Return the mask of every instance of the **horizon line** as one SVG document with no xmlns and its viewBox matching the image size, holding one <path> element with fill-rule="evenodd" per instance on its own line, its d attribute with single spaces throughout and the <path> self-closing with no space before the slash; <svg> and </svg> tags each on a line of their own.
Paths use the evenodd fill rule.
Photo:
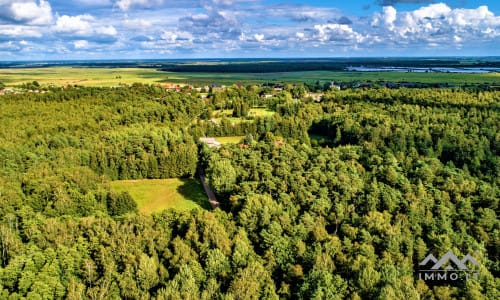
<svg viewBox="0 0 500 300">
<path fill-rule="evenodd" d="M 331 60 L 340 59 L 344 60 L 355 59 L 437 59 L 456 58 L 460 59 L 477 58 L 491 58 L 500 59 L 500 55 L 445 55 L 441 56 L 340 56 L 330 57 L 326 56 L 310 57 L 286 57 L 282 56 L 270 57 L 219 57 L 191 58 L 187 57 L 167 58 L 123 58 L 109 59 L 105 58 L 73 59 L 64 59 L 16 60 L 0 60 L 0 63 L 18 63 L 25 62 L 38 63 L 61 62 L 118 62 L 129 61 L 133 62 L 140 61 L 165 61 L 188 60 L 194 61 L 199 60 L 267 60 L 271 59 L 286 60 L 304 60 L 327 59 Z"/>
</svg>

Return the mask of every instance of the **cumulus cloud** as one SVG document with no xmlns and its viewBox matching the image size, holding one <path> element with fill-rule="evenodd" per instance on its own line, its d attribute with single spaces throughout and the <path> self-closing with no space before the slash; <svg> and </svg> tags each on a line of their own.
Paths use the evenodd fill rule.
<svg viewBox="0 0 500 300">
<path fill-rule="evenodd" d="M 82 38 L 89 39 L 96 42 L 107 43 L 114 42 L 118 33 L 114 26 L 110 25 L 106 26 L 101 24 L 91 15 L 85 14 L 86 15 L 70 16 L 65 15 L 58 17 L 54 30 L 58 35 L 71 40 L 82 40 Z"/>
<path fill-rule="evenodd" d="M 33 26 L 11 25 L 0 25 L 0 40 L 3 37 L 8 39 L 15 38 L 38 38 L 42 37 L 42 33 L 38 28 Z"/>
<path fill-rule="evenodd" d="M 174 30 L 170 30 L 172 31 L 164 31 L 160 36 L 162 40 L 168 43 L 174 44 L 182 42 L 190 42 L 194 39 L 191 33 L 184 31 Z"/>
<path fill-rule="evenodd" d="M 116 2 L 116 4 L 120 9 L 124 11 L 128 11 L 131 7 L 148 8 L 150 8 L 156 5 L 159 5 L 163 3 L 163 0 L 120 0 Z"/>
<path fill-rule="evenodd" d="M 395 8 L 391 6 L 385 6 L 382 13 L 376 13 L 374 17 L 372 22 L 372 26 L 376 26 L 380 24 L 378 23 L 382 23 L 385 24 L 391 31 L 394 27 L 394 21 L 396 21 L 397 17 L 397 12 Z"/>
<path fill-rule="evenodd" d="M 261 42 L 263 41 L 265 36 L 263 35 L 265 34 L 254 34 L 254 38 L 257 42 Z"/>
<path fill-rule="evenodd" d="M 33 25 L 44 25 L 49 24 L 53 22 L 52 8 L 49 2 L 42 0 L 38 2 L 27 0 L 20 0 L 10 1 L 0 1 L 0 19 L 4 19 L 18 23 Z"/>
<path fill-rule="evenodd" d="M 55 28 L 55 32 L 65 33 L 69 33 L 74 34 L 80 36 L 84 36 L 91 35 L 93 32 L 92 26 L 90 25 L 89 21 L 91 21 L 95 18 L 89 15 L 85 15 L 73 16 L 64 15 L 59 17 L 58 17 Z"/>
<path fill-rule="evenodd" d="M 85 49 L 89 47 L 89 44 L 87 40 L 78 40 L 73 42 L 73 45 L 75 49 Z"/>
<path fill-rule="evenodd" d="M 315 33 L 313 37 L 318 40 L 322 42 L 335 42 L 354 43 L 358 43 L 363 41 L 363 36 L 357 32 L 352 29 L 349 25 L 343 24 L 320 24 L 314 26 Z"/>
<path fill-rule="evenodd" d="M 485 41 L 492 38 L 500 36 L 500 17 L 495 16 L 486 6 L 481 6 L 475 9 L 452 9 L 444 3 L 439 3 L 422 7 L 413 11 L 405 12 L 396 12 L 395 8 L 391 6 L 383 8 L 383 12 L 375 14 L 371 24 L 377 31 L 379 35 L 384 35 L 385 41 L 402 42 L 400 43 L 417 42 L 437 46 L 441 44 L 446 45 L 454 42 L 460 45 L 464 40 L 475 41 Z"/>
</svg>

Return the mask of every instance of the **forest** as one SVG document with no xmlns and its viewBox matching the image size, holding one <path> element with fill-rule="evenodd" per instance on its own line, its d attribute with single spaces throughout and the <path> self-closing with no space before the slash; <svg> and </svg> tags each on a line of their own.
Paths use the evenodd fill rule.
<svg viewBox="0 0 500 300">
<path fill-rule="evenodd" d="M 154 85 L 135 84 L 116 88 L 70 86 L 45 88 L 46 92 L 0 95 L 0 299 L 500 299 L 500 221 L 498 217 L 500 193 L 500 91 L 458 88 L 384 88 L 327 90 L 318 102 L 307 96 L 313 87 L 298 83 L 284 85 L 282 91 L 255 85 L 231 86 L 202 93 L 187 88 L 177 92 Z M 130 179 L 195 178 L 202 169 L 219 202 L 219 209 L 182 211 L 171 209 L 147 215 L 138 213 L 136 203 L 127 192 L 115 193 L 110 189 L 110 181 Z M 438 258 L 451 250 L 460 258 L 470 253 L 478 262 L 478 279 L 433 284 L 415 277 L 421 261 L 431 252 Z M 239 143 L 209 148 L 198 139 L 204 137 L 244 136 Z M 275 113 L 259 117 L 249 113 L 251 107 L 269 109 Z M 232 117 L 214 117 L 223 110 L 232 110 Z"/>
</svg>

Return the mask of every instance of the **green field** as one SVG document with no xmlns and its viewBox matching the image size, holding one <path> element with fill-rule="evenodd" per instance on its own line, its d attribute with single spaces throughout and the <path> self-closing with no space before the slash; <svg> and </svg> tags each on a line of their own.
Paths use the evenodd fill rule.
<svg viewBox="0 0 500 300">
<path fill-rule="evenodd" d="M 325 82 L 333 80 L 343 82 L 360 81 L 364 82 L 369 81 L 413 82 L 430 83 L 469 84 L 488 83 L 500 86 L 500 73 L 471 74 L 449 73 L 412 73 L 390 72 L 353 72 L 315 71 L 264 73 L 183 73 L 165 72 L 147 68 L 94 68 L 72 67 L 48 67 L 50 68 L 6 69 L 0 69 L 0 81 L 9 86 L 13 86 L 28 82 L 37 81 L 43 85 L 51 85 L 60 86 L 64 85 L 101 86 L 114 86 L 122 84 L 142 83 L 151 84 L 166 82 L 183 83 L 198 85 L 205 85 L 213 83 L 224 84 L 232 84 L 240 82 L 247 84 L 256 84 L 266 82 L 313 82 L 320 81 Z"/>
<path fill-rule="evenodd" d="M 229 136 L 225 137 L 216 137 L 215 139 L 222 144 L 236 144 L 240 142 L 242 142 L 240 141 L 246 137 L 244 136 Z"/>
<path fill-rule="evenodd" d="M 209 209 L 210 207 L 207 197 L 199 180 L 195 179 L 176 179 L 131 180 L 114 181 L 110 183 L 112 191 L 121 192 L 127 191 L 138 204 L 138 208 L 141 213 L 149 214 L 166 209 L 172 208 L 179 210 L 188 210 L 196 208 L 200 208 Z"/>
<path fill-rule="evenodd" d="M 500 84 L 500 73 L 471 74 L 455 73 L 416 73 L 388 72 L 357 72 L 311 71 L 306 71 L 302 72 L 259 73 L 169 73 L 169 81 L 197 84 L 207 84 L 211 83 L 230 84 L 241 82 L 248 84 L 254 84 L 266 82 L 287 82 L 292 83 L 296 82 L 337 81 L 343 82 L 360 81 L 364 82 L 371 81 L 411 82 L 430 83 L 467 84 L 490 83 Z"/>
<path fill-rule="evenodd" d="M 139 68 L 93 68 L 71 67 L 51 67 L 49 68 L 39 68 L 5 69 L 0 69 L 0 81 L 9 86 L 19 85 L 27 82 L 38 81 L 41 85 L 46 86 L 52 85 L 57 86 L 71 85 L 92 86 L 116 86 L 122 84 L 142 83 L 147 84 L 169 81 L 170 78 L 179 79 L 173 75 L 153 69 Z"/>
</svg>

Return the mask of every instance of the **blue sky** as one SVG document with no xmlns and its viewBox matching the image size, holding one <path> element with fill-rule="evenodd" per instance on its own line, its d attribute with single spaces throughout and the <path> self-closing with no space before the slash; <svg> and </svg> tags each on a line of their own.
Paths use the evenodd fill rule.
<svg viewBox="0 0 500 300">
<path fill-rule="evenodd" d="M 500 50 L 500 0 L 359 0 L 303 1 L 257 0 L 0 0 L 0 60 L 34 60 L 184 58 L 294 57 L 427 56 L 499 56 Z"/>
</svg>

